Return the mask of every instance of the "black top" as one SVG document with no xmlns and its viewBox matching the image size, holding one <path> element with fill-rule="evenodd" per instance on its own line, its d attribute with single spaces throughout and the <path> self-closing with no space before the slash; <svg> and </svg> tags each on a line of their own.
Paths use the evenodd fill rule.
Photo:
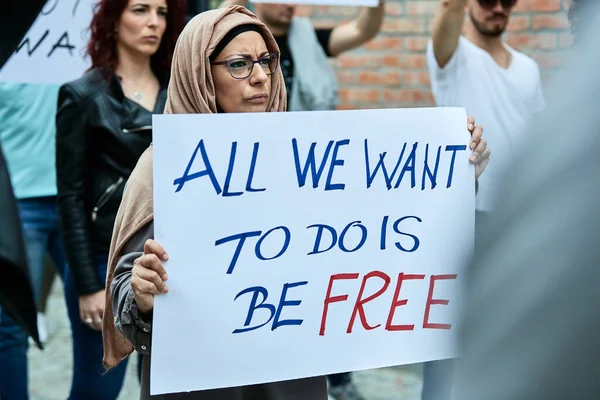
<svg viewBox="0 0 600 400">
<path fill-rule="evenodd" d="M 287 93 L 288 107 L 289 107 L 290 98 L 294 81 L 294 63 L 288 41 L 288 36 L 274 36 L 280 50 L 280 63 L 286 86 Z M 329 42 L 332 31 L 332 29 L 316 29 L 315 31 L 319 42 L 328 57 L 332 57 L 329 49 Z"/>
<path fill-rule="evenodd" d="M 154 110 L 147 110 L 137 103 L 125 97 L 118 78 L 112 73 L 108 80 L 97 70 L 92 70 L 79 79 L 65 84 L 60 88 L 58 102 L 56 141 L 56 161 L 59 213 L 67 260 L 72 273 L 76 288 L 80 295 L 92 293 L 104 289 L 105 282 L 98 277 L 96 256 L 108 254 L 114 223 L 125 185 L 140 156 L 149 146 L 152 140 L 152 114 L 163 112 L 167 96 L 166 80 L 162 82 Z"/>
</svg>

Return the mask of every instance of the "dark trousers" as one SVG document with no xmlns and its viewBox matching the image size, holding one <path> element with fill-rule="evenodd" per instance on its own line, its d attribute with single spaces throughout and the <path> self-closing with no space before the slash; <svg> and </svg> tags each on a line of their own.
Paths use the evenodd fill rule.
<svg viewBox="0 0 600 400">
<path fill-rule="evenodd" d="M 126 369 L 127 359 L 123 361 L 116 367 L 106 372 L 102 364 L 103 354 L 102 332 L 93 330 L 82 322 L 80 318 L 79 301 L 69 269 L 67 268 L 64 277 L 65 295 L 71 326 L 73 342 L 73 377 L 69 400 L 116 400 L 123 385 Z M 106 281 L 107 263 L 108 255 L 97 256 L 97 267 L 98 275 L 102 281 Z M 107 319 L 113 316 L 106 316 Z"/>
</svg>

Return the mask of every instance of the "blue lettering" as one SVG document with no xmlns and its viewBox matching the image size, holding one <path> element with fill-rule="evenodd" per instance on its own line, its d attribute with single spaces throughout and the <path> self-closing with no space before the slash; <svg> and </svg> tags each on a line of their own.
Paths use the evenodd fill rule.
<svg viewBox="0 0 600 400">
<path fill-rule="evenodd" d="M 345 227 L 340 235 L 339 242 L 339 246 L 342 251 L 347 252 L 352 252 L 356 251 L 361 248 L 364 244 L 367 238 L 367 230 L 365 226 L 361 224 L 361 221 L 355 221 L 350 223 Z M 344 244 L 344 240 L 345 236 L 349 229 L 354 226 L 358 227 L 361 231 L 361 239 L 357 246 L 354 249 L 350 250 L 347 249 Z"/>
<path fill-rule="evenodd" d="M 255 189 L 251 187 L 256 164 L 257 156 L 258 156 L 259 144 L 257 141 L 254 145 L 251 163 L 248 177 L 247 181 L 246 188 L 245 188 L 247 192 L 259 192 L 264 191 L 267 189 L 265 188 L 259 189 Z"/>
<path fill-rule="evenodd" d="M 380 250 L 385 250 L 386 248 L 387 225 L 388 224 L 389 216 L 384 216 L 382 223 L 381 230 Z"/>
<path fill-rule="evenodd" d="M 425 187 L 426 176 L 428 176 L 430 180 L 431 184 L 431 189 L 435 188 L 437 184 L 436 180 L 441 152 L 441 145 L 438 148 L 435 165 L 433 173 L 431 171 L 428 164 L 428 152 L 429 144 L 426 144 L 425 152 L 424 169 L 422 180 L 422 191 Z"/>
<path fill-rule="evenodd" d="M 398 242 L 395 243 L 396 247 L 402 251 L 407 252 L 413 252 L 417 250 L 420 244 L 418 237 L 414 235 L 406 233 L 400 231 L 398 225 L 403 221 L 407 219 L 416 219 L 419 223 L 423 221 L 419 217 L 413 216 L 405 216 L 395 221 L 393 228 L 395 232 L 401 235 L 407 236 L 411 237 L 414 241 L 414 245 L 411 249 L 407 250 Z"/>
<path fill-rule="evenodd" d="M 321 224 L 314 224 L 316 225 L 311 225 L 307 227 L 307 229 L 317 227 L 318 229 L 313 250 L 306 255 L 311 255 L 326 252 L 332 249 L 336 245 L 337 241 L 337 234 L 336 230 L 332 227 L 327 225 Z M 327 229 L 331 233 L 332 239 L 331 245 L 327 249 L 323 250 L 319 250 L 320 245 L 322 236 L 323 229 Z"/>
<path fill-rule="evenodd" d="M 462 151 L 466 150 L 467 146 L 465 145 L 450 145 L 446 146 L 445 151 L 452 151 L 452 157 L 449 172 L 447 184 L 447 189 L 451 186 L 453 174 L 454 165 L 456 153 L 458 151 Z"/>
<path fill-rule="evenodd" d="M 368 151 L 368 141 L 369 140 L 365 139 L 365 155 L 367 178 L 367 188 L 370 187 L 380 167 L 381 167 L 388 190 L 392 189 L 392 181 L 398 169 L 404 154 L 406 147 L 406 143 L 404 144 L 391 175 L 388 175 L 384 160 L 387 152 L 381 153 L 379 156 L 379 160 L 375 167 L 373 173 L 370 172 L 370 167 Z"/>
<path fill-rule="evenodd" d="M 419 142 L 414 142 L 412 150 L 406 161 L 402 170 L 395 185 L 395 188 L 398 188 L 404 176 L 405 172 L 410 171 L 411 173 L 411 188 L 414 188 L 415 184 L 415 164 L 416 150 Z"/>
<path fill-rule="evenodd" d="M 344 190 L 346 184 L 331 184 L 332 177 L 335 166 L 344 166 L 344 160 L 338 160 L 337 158 L 338 150 L 340 146 L 348 145 L 350 141 L 349 138 L 341 141 L 336 142 L 333 152 L 332 159 L 329 170 L 328 176 L 326 182 L 325 191 L 334 190 Z"/>
<path fill-rule="evenodd" d="M 292 141 L 296 171 L 299 187 L 304 187 L 309 167 L 311 170 L 312 176 L 313 188 L 317 188 L 319 181 L 324 169 L 329 153 L 334 142 L 330 141 L 327 146 L 326 150 L 318 170 L 317 170 L 315 158 L 315 152 L 316 142 L 312 142 L 306 162 L 303 168 L 301 168 L 298 149 L 297 141 L 294 137 Z"/>
<path fill-rule="evenodd" d="M 239 297 L 247 293 L 253 293 L 252 299 L 250 305 L 246 320 L 245 319 L 244 327 L 248 327 L 250 325 L 255 310 L 260 309 L 266 309 L 270 312 L 270 316 L 268 320 L 262 324 L 253 327 L 236 329 L 232 332 L 233 334 L 242 333 L 254 330 L 260 328 L 270 322 L 274 315 L 276 311 L 274 306 L 265 302 L 268 297 L 268 293 L 267 289 L 261 286 L 254 286 L 246 289 L 238 293 L 234 300 L 235 301 Z M 258 296 L 260 293 L 263 297 L 259 305 L 257 305 Z"/>
<path fill-rule="evenodd" d="M 302 319 L 297 319 L 279 320 L 283 307 L 288 306 L 298 306 L 301 304 L 301 300 L 286 300 L 287 290 L 294 287 L 306 285 L 309 281 L 302 281 L 304 282 L 288 283 L 284 284 L 280 301 L 273 321 L 272 330 L 274 330 L 281 326 L 294 325 L 301 325 L 303 321 Z"/>
<path fill-rule="evenodd" d="M 271 260 L 280 257 L 287 249 L 289 245 L 291 237 L 290 231 L 287 227 L 283 226 L 273 228 L 268 231 L 262 236 L 261 236 L 256 245 L 255 250 L 256 257 L 262 260 Z M 260 250 L 262 242 L 270 233 L 279 229 L 284 230 L 285 238 L 284 243 L 282 249 L 275 256 L 268 258 L 263 256 L 261 250 Z"/>
<path fill-rule="evenodd" d="M 260 236 L 262 231 L 250 231 L 252 232 L 247 232 L 234 235 L 220 239 L 215 242 L 215 246 L 221 245 L 230 241 L 239 239 L 239 241 L 232 259 L 227 271 L 227 274 L 231 274 L 237 262 L 240 253 L 246 238 L 251 237 Z"/>
<path fill-rule="evenodd" d="M 237 146 L 237 142 L 233 142 L 231 148 L 230 158 L 224 186 L 223 191 L 223 197 L 239 196 L 243 194 L 243 192 L 229 192 L 230 182 L 234 167 L 234 164 Z"/>
<path fill-rule="evenodd" d="M 176 192 L 179 192 L 183 187 L 185 183 L 191 180 L 204 176 L 208 175 L 215 190 L 218 196 L 222 191 L 220 186 L 213 171 L 204 146 L 203 140 L 200 141 L 193 154 L 190 160 L 182 177 L 174 180 L 174 185 L 178 185 Z M 198 152 L 200 149 L 201 156 L 205 165 L 206 169 L 202 171 L 189 175 L 189 172 L 192 165 Z"/>
</svg>

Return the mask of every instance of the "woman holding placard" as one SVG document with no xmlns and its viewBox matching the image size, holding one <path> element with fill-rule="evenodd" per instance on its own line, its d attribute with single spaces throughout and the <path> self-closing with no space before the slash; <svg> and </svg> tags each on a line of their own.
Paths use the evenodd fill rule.
<svg viewBox="0 0 600 400">
<path fill-rule="evenodd" d="M 139 157 L 151 142 L 152 113 L 161 113 L 164 108 L 172 54 L 177 38 L 185 23 L 186 0 L 102 0 L 97 3 L 91 25 L 91 36 L 87 49 L 93 65 L 82 78 L 61 86 L 58 102 L 56 144 L 56 161 L 60 220 L 69 267 L 64 276 L 65 296 L 72 328 L 74 371 L 69 399 L 116 399 L 122 387 L 126 363 L 107 374 L 103 374 L 101 325 L 104 309 L 104 293 L 108 256 L 112 230 L 124 187 Z"/>
<path fill-rule="evenodd" d="M 173 60 L 173 70 L 165 113 L 204 113 L 283 112 L 286 108 L 286 92 L 281 71 L 278 65 L 279 50 L 272 35 L 262 22 L 244 7 L 234 6 L 224 9 L 209 11 L 197 16 L 189 22 L 179 38 Z M 107 368 L 114 368 L 134 350 L 144 355 L 141 399 L 150 399 L 149 391 L 152 315 L 155 295 L 168 292 L 166 271 L 162 263 L 169 258 L 161 245 L 155 241 L 153 225 L 152 145 L 140 159 L 131 177 L 118 213 L 112 238 L 106 289 L 106 312 L 115 319 L 105 318 L 103 322 L 103 335 L 105 347 L 104 362 Z M 289 381 L 178 394 L 175 398 L 197 399 L 269 399 L 327 399 L 327 384 L 324 376 Z M 470 119 L 469 128 L 473 134 L 471 146 L 474 150 L 472 161 L 476 164 L 476 173 L 478 177 L 487 163 L 490 151 L 481 137 L 482 130 Z M 157 399 L 174 398 L 170 395 L 152 396 Z"/>
</svg>

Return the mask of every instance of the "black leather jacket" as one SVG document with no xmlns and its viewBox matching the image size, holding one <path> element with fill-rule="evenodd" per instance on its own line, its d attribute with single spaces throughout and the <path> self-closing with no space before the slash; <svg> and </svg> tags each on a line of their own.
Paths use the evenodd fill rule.
<svg viewBox="0 0 600 400">
<path fill-rule="evenodd" d="M 79 295 L 92 293 L 104 289 L 105 283 L 98 274 L 96 256 L 108 254 L 113 227 L 125 184 L 141 155 L 151 143 L 152 113 L 162 113 L 166 100 L 166 84 L 162 84 L 154 111 L 150 112 L 124 96 L 118 77 L 112 74 L 109 80 L 105 79 L 99 70 L 91 70 L 81 78 L 63 85 L 59 92 L 56 126 L 56 165 L 60 219 L 67 260 Z"/>
</svg>

